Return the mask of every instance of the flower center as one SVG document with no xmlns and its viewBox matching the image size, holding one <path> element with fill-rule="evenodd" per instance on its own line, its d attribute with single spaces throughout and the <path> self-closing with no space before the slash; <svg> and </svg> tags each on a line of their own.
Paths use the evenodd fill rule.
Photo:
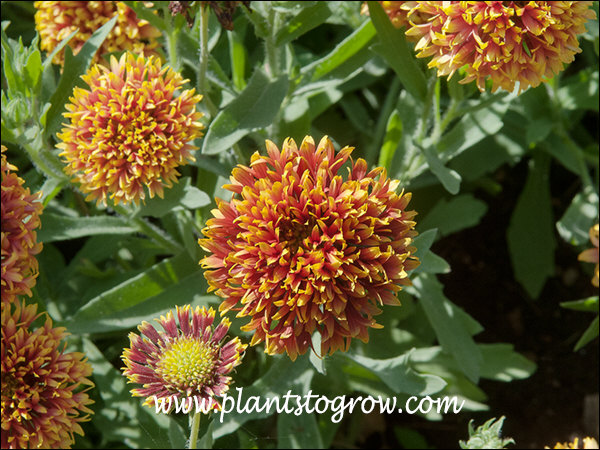
<svg viewBox="0 0 600 450">
<path fill-rule="evenodd" d="M 219 352 L 219 348 L 208 344 L 197 339 L 186 337 L 181 337 L 172 341 L 170 347 L 164 351 L 159 360 L 156 368 L 157 372 L 167 383 L 172 388 L 189 396 L 194 392 L 199 392 L 203 386 L 207 385 L 212 379 L 214 374 L 213 370 L 217 361 Z"/>
</svg>

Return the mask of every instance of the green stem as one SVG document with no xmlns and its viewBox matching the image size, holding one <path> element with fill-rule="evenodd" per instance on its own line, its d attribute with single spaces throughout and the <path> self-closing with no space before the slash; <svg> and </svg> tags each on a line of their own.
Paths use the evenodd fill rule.
<svg viewBox="0 0 600 450">
<path fill-rule="evenodd" d="M 197 441 L 201 417 L 201 413 L 199 412 L 195 412 L 192 418 L 192 422 L 191 426 L 189 442 L 189 449 L 197 449 Z"/>
<path fill-rule="evenodd" d="M 275 34 L 278 29 L 279 15 L 275 9 L 271 8 L 269 12 L 269 22 L 271 26 L 271 32 L 267 36 L 265 40 L 267 62 L 269 69 L 270 75 L 275 79 L 279 74 L 279 66 L 278 49 L 275 43 Z"/>
<path fill-rule="evenodd" d="M 208 67 L 209 54 L 208 47 L 208 32 L 209 10 L 208 6 L 202 5 L 200 8 L 200 44 L 201 48 L 200 55 L 200 64 L 198 76 L 198 85 L 200 93 L 207 97 L 208 90 L 206 80 L 206 75 Z"/>
<path fill-rule="evenodd" d="M 177 41 L 180 30 L 175 24 L 175 18 L 171 17 L 170 21 L 166 20 L 168 24 L 168 29 L 165 34 L 167 43 L 167 49 L 169 61 L 169 64 L 174 70 L 179 71 L 180 69 L 177 56 Z M 163 2 L 165 6 L 163 6 L 164 17 L 166 18 L 172 16 L 168 8 L 168 2 Z"/>
<path fill-rule="evenodd" d="M 33 146 L 31 142 L 24 139 L 20 144 L 24 148 L 33 164 L 49 178 L 55 179 L 61 182 L 68 182 L 69 180 L 68 176 L 63 172 L 64 166 L 56 156 L 51 151 L 39 136 L 35 141 L 39 141 L 36 146 Z"/>
</svg>

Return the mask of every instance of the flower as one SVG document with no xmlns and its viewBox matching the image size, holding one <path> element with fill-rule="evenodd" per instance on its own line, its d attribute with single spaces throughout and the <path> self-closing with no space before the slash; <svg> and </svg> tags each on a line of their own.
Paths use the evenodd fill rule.
<svg viewBox="0 0 600 450">
<path fill-rule="evenodd" d="M 116 204 L 134 202 L 145 199 L 143 186 L 147 187 L 151 198 L 156 195 L 163 197 L 163 183 L 170 187 L 179 174 L 175 168 L 195 159 L 189 152 L 198 148 L 187 143 L 202 135 L 203 125 L 198 121 L 203 115 L 195 110 L 195 104 L 201 100 L 202 95 L 194 95 L 195 89 L 183 91 L 177 98 L 173 93 L 187 81 L 167 66 L 162 68 L 159 60 L 152 56 L 147 59 L 127 53 L 122 55 L 119 61 L 111 57 L 110 69 L 96 64 L 82 77 L 89 86 L 89 90 L 76 87 L 64 114 L 70 121 L 58 136 L 63 141 L 58 144 L 67 163 L 66 172 L 74 177 L 88 197 L 104 204 L 109 193 Z"/>
<path fill-rule="evenodd" d="M 97 52 L 94 58 L 95 63 L 102 62 L 101 56 L 108 53 L 128 50 L 135 53 L 150 52 L 158 46 L 156 38 L 160 36 L 160 32 L 146 21 L 138 19 L 134 11 L 122 2 L 106 1 L 34 1 L 36 12 L 34 16 L 36 27 L 41 39 L 40 46 L 41 50 L 51 53 L 61 42 L 65 38 L 78 28 L 77 34 L 68 42 L 76 55 L 95 31 L 117 14 L 117 22 Z M 54 56 L 53 63 L 64 65 L 64 49 Z"/>
<path fill-rule="evenodd" d="M 439 76 L 452 76 L 455 71 L 462 68 L 467 75 L 460 83 L 475 81 L 481 91 L 485 91 L 485 80 L 489 77 L 492 83 L 492 93 L 499 88 L 512 92 L 519 81 L 519 92 L 530 87 L 535 87 L 563 70 L 563 65 L 572 62 L 575 54 L 581 52 L 576 36 L 585 32 L 585 22 L 596 17 L 595 12 L 589 8 L 592 2 L 588 1 L 571 2 L 555 1 L 522 2 L 508 1 L 481 2 L 477 1 L 423 1 L 418 2 L 382 2 L 394 4 L 384 8 L 395 25 L 407 26 L 406 36 L 417 41 L 415 48 L 418 57 L 433 57 L 427 66 L 437 68 Z"/>
<path fill-rule="evenodd" d="M 594 438 L 588 437 L 583 438 L 583 447 L 580 446 L 578 438 L 575 438 L 573 442 L 557 443 L 555 444 L 554 449 L 599 449 L 598 442 Z M 551 447 L 545 446 L 543 447 L 547 449 Z"/>
<path fill-rule="evenodd" d="M 596 248 L 591 248 L 584 251 L 579 254 L 578 260 L 592 263 L 596 263 L 596 265 L 592 282 L 593 286 L 599 287 L 599 223 L 590 228 L 589 232 L 590 240 L 595 247 Z"/>
<path fill-rule="evenodd" d="M 47 316 L 44 325 L 32 330 L 32 323 L 42 314 L 37 314 L 37 306 L 17 302 L 11 303 L 1 302 L 2 332 L 1 349 L 2 373 L 1 385 L 2 448 L 69 448 L 74 442 L 74 432 L 83 436 L 83 431 L 79 423 L 89 420 L 89 415 L 94 413 L 87 406 L 93 403 L 86 392 L 95 385 L 85 377 L 91 376 L 92 368 L 85 360 L 83 353 L 74 352 L 66 353 L 64 346 L 61 351 L 61 342 L 67 335 L 64 327 L 53 328 L 51 319 Z M 81 391 L 81 386 L 88 386 Z"/>
<path fill-rule="evenodd" d="M 348 348 L 353 337 L 368 342 L 368 327 L 381 328 L 372 317 L 381 312 L 377 305 L 399 305 L 395 293 L 410 283 L 407 272 L 418 265 L 411 242 L 416 235 L 414 217 L 417 212 L 405 210 L 412 194 L 394 192 L 399 182 L 388 178 L 383 167 L 368 171 L 366 162 L 362 158 L 350 164 L 346 181 L 339 174 L 354 148 L 346 146 L 336 154 L 332 142 L 325 136 L 316 148 L 312 137 L 306 136 L 299 149 L 291 138 L 285 140 L 281 152 L 272 141 L 266 141 L 268 156 L 252 155 L 250 167 L 239 166 L 232 171 L 231 184 L 223 186 L 234 193 L 230 202 L 217 199 L 217 206 L 203 231 L 206 237 L 198 242 L 209 254 L 200 261 L 211 289 L 224 299 L 220 306 L 220 312 L 239 311 L 237 317 L 252 317 L 242 330 L 254 332 L 251 345 L 265 341 L 267 354 L 287 353 L 292 360 L 307 351 L 314 331 L 321 333 L 321 354 Z"/>
<path fill-rule="evenodd" d="M 7 147 L 1 146 L 1 170 L 2 174 L 1 187 L 1 256 L 1 292 L 2 302 L 13 302 L 18 295 L 32 295 L 31 289 L 35 284 L 38 273 L 38 263 L 35 256 L 42 250 L 42 243 L 38 243 L 35 229 L 40 226 L 40 216 L 43 206 L 39 201 L 40 193 L 30 194 L 30 189 L 24 187 L 24 180 L 16 174 L 17 167 L 8 162 L 5 153 Z"/>
<path fill-rule="evenodd" d="M 224 342 L 224 338 L 230 327 L 230 321 L 225 318 L 213 329 L 215 310 L 197 307 L 193 311 L 189 304 L 182 307 L 177 306 L 175 316 L 173 310 L 156 320 L 165 331 L 158 331 L 147 321 L 138 326 L 141 336 L 131 332 L 129 336 L 131 348 L 125 349 L 122 355 L 124 375 L 128 378 L 129 382 L 143 384 L 142 388 L 130 390 L 133 396 L 146 397 L 144 404 L 150 406 L 154 403 L 153 395 L 158 399 L 174 396 L 179 399 L 195 397 L 206 404 L 219 405 L 215 397 L 223 396 L 228 390 L 231 378 L 228 374 L 241 363 L 243 353 L 247 346 L 236 337 Z"/>
</svg>

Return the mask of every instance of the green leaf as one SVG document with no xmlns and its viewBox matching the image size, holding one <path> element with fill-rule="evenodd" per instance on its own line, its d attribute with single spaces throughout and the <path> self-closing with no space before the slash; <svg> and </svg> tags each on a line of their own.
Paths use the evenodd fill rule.
<svg viewBox="0 0 600 450">
<path fill-rule="evenodd" d="M 210 126 L 203 142 L 202 154 L 215 154 L 220 153 L 230 148 L 250 132 L 269 126 L 278 112 L 287 92 L 289 82 L 286 77 L 281 77 L 275 80 L 270 80 L 266 74 L 260 69 L 256 69 L 244 91 L 221 111 L 217 115 Z"/>
<path fill-rule="evenodd" d="M 567 110 L 586 109 L 598 111 L 599 107 L 599 72 L 590 66 L 589 70 L 582 70 L 576 76 L 572 77 L 563 85 L 557 90 L 557 98 L 562 109 Z"/>
<path fill-rule="evenodd" d="M 170 418 L 162 414 L 155 414 L 153 409 L 141 406 L 142 400 L 131 395 L 126 378 L 113 366 L 90 340 L 83 338 L 83 350 L 93 368 L 93 380 L 96 386 L 93 392 L 97 392 L 102 401 L 102 408 L 92 404 L 92 408 L 96 413 L 93 417 L 93 422 L 99 429 L 103 430 L 103 437 L 109 441 L 121 442 L 132 448 L 167 448 L 169 444 L 167 437 Z"/>
<path fill-rule="evenodd" d="M 437 152 L 440 154 L 440 158 L 445 162 L 450 160 L 488 136 L 494 135 L 502 129 L 503 125 L 503 118 L 511 103 L 513 96 L 502 93 L 501 94 L 487 95 L 483 96 L 475 105 L 470 112 L 464 111 L 456 114 L 463 117 L 449 131 L 445 133 L 436 145 Z"/>
<path fill-rule="evenodd" d="M 599 296 L 595 296 L 573 301 L 569 301 L 560 303 L 560 306 L 565 308 L 579 311 L 590 312 L 599 312 Z"/>
<path fill-rule="evenodd" d="M 396 73 L 402 82 L 405 88 L 414 96 L 423 101 L 427 95 L 427 82 L 425 76 L 417 64 L 411 50 L 406 41 L 405 34 L 405 30 L 395 28 L 380 4 L 374 1 L 369 1 L 368 4 L 370 17 L 377 31 L 379 42 L 371 47 L 373 51 L 384 58 L 384 59 Z"/>
<path fill-rule="evenodd" d="M 147 2 L 143 1 L 124 1 L 124 3 L 132 9 L 135 13 L 138 18 L 145 20 L 153 26 L 159 30 L 163 31 L 167 29 L 165 22 L 165 20 L 158 15 L 154 13 L 154 10 L 147 7 Z"/>
<path fill-rule="evenodd" d="M 541 291 L 547 278 L 554 273 L 554 251 L 556 244 L 553 230 L 554 226 L 548 176 L 550 159 L 547 155 L 537 154 L 530 162 L 529 174 L 524 188 L 520 195 L 513 212 L 507 232 L 507 239 L 514 273 L 516 278 L 527 291 L 532 298 L 537 298 Z"/>
<path fill-rule="evenodd" d="M 286 44 L 318 26 L 324 22 L 332 13 L 328 2 L 316 2 L 315 6 L 306 7 L 302 8 L 300 12 L 292 17 L 292 19 L 282 28 L 278 31 L 275 37 L 275 45 L 279 47 Z"/>
<path fill-rule="evenodd" d="M 277 440 L 278 448 L 288 449 L 300 449 L 313 448 L 320 449 L 325 448 L 321 436 L 318 424 L 314 413 L 309 414 L 305 412 L 297 416 L 293 414 L 279 414 L 277 420 L 277 432 L 278 438 Z"/>
<path fill-rule="evenodd" d="M 407 353 L 393 358 L 385 359 L 374 359 L 351 353 L 344 353 L 343 356 L 353 361 L 376 375 L 391 389 L 397 393 L 401 393 L 424 396 L 436 393 L 440 391 L 446 386 L 446 382 L 436 375 L 426 374 L 416 372 L 411 366 L 410 361 L 412 350 Z"/>
<path fill-rule="evenodd" d="M 589 242 L 589 230 L 598 220 L 598 195 L 591 187 L 585 186 L 582 192 L 577 193 L 574 197 L 571 203 L 561 218 L 556 224 L 556 228 L 563 239 L 573 245 L 581 245 Z"/>
<path fill-rule="evenodd" d="M 414 240 L 413 244 L 417 249 L 415 256 L 421 260 L 429 250 L 431 246 L 435 240 L 437 232 L 437 229 L 431 229 L 420 233 Z"/>
<path fill-rule="evenodd" d="M 87 236 L 105 234 L 129 234 L 138 231 L 136 227 L 129 225 L 125 219 L 119 217 L 109 216 L 75 217 L 66 216 L 45 212 L 42 217 L 42 226 L 37 233 L 39 240 L 43 242 L 50 242 L 73 239 Z"/>
<path fill-rule="evenodd" d="M 227 36 L 229 44 L 230 57 L 232 72 L 233 83 L 236 89 L 241 90 L 246 86 L 245 76 L 246 66 L 246 50 L 244 46 L 242 38 L 237 30 L 230 31 L 227 31 Z"/>
<path fill-rule="evenodd" d="M 285 354 L 283 356 L 274 357 L 273 363 L 267 372 L 249 387 L 235 388 L 236 393 L 230 390 L 228 394 L 233 403 L 222 400 L 223 412 L 215 415 L 215 421 L 219 421 L 215 426 L 214 438 L 217 439 L 233 432 L 249 420 L 261 419 L 277 413 L 277 403 L 273 404 L 268 411 L 265 405 L 266 400 L 278 398 L 280 408 L 284 408 L 286 401 L 284 397 L 290 390 L 292 395 L 303 396 L 308 392 L 314 372 L 307 355 L 303 355 L 293 362 Z M 265 408 L 259 412 L 255 410 L 249 413 L 247 409 L 257 402 Z M 297 404 L 291 396 L 287 403 L 288 408 L 295 409 Z"/>
<path fill-rule="evenodd" d="M 305 67 L 301 72 L 308 80 L 313 82 L 323 77 L 347 61 L 369 43 L 376 33 L 375 29 L 370 21 L 365 21 L 362 25 L 334 48 L 329 54 Z"/>
<path fill-rule="evenodd" d="M 485 202 L 475 198 L 472 194 L 464 194 L 451 198 L 449 201 L 444 198 L 440 199 L 425 217 L 419 222 L 419 227 L 424 229 L 437 228 L 439 232 L 440 236 L 445 236 L 470 227 L 477 225 L 485 214 L 487 210 L 487 206 Z"/>
<path fill-rule="evenodd" d="M 81 320 L 101 320 L 140 303 L 148 298 L 156 296 L 185 277 L 198 270 L 197 261 L 192 261 L 186 253 L 181 253 L 160 263 L 91 299 L 77 311 L 72 320 L 74 322 Z"/>
<path fill-rule="evenodd" d="M 386 132 L 379 155 L 378 165 L 385 168 L 389 172 L 391 168 L 391 164 L 395 153 L 402 138 L 403 126 L 401 117 L 395 109 L 390 116 L 387 123 Z"/>
<path fill-rule="evenodd" d="M 86 84 L 79 77 L 87 71 L 94 56 L 114 26 L 118 17 L 115 16 L 101 27 L 97 29 L 81 48 L 77 55 L 73 56 L 70 47 L 65 47 L 65 62 L 63 68 L 63 72 L 56 90 L 49 101 L 52 105 L 47 114 L 47 126 L 45 130 L 45 135 L 48 136 L 55 134 L 60 127 L 63 119 L 62 115 L 65 110 L 65 105 L 72 94 L 74 86 L 81 86 Z"/>
<path fill-rule="evenodd" d="M 574 347 L 574 351 L 577 351 L 584 347 L 587 344 L 597 337 L 598 337 L 600 328 L 599 316 L 597 316 L 588 327 L 578 341 Z"/>
<path fill-rule="evenodd" d="M 441 257 L 430 251 L 428 251 L 420 260 L 421 264 L 417 268 L 413 270 L 413 274 L 421 272 L 429 273 L 433 274 L 442 273 L 449 273 L 451 270 L 450 265 Z"/>
<path fill-rule="evenodd" d="M 536 364 L 520 354 L 514 351 L 513 345 L 502 343 L 497 343 L 493 344 L 479 344 L 478 346 L 484 359 L 481 368 L 481 377 L 484 378 L 504 382 L 509 382 L 516 379 L 524 379 L 530 376 L 536 369 Z"/>
<path fill-rule="evenodd" d="M 442 286 L 434 276 L 422 273 L 412 281 L 417 292 L 424 310 L 444 351 L 452 355 L 461 371 L 472 381 L 476 383 L 480 377 L 483 358 L 479 349 L 473 340 L 463 321 L 459 319 L 450 301 L 443 293 Z"/>
<path fill-rule="evenodd" d="M 190 185 L 191 181 L 190 177 L 184 177 L 174 184 L 172 188 L 165 189 L 163 199 L 157 196 L 146 201 L 145 205 L 142 206 L 136 214 L 136 216 L 143 216 L 162 217 L 172 211 L 184 207 L 190 209 L 196 209 L 207 205 L 211 203 L 211 199 L 206 193 L 195 187 Z"/>
<path fill-rule="evenodd" d="M 460 190 L 461 176 L 455 171 L 444 166 L 444 164 L 437 153 L 430 147 L 422 147 L 422 151 L 427 161 L 427 163 L 431 171 L 439 180 L 447 191 L 453 194 L 457 194 Z"/>
</svg>

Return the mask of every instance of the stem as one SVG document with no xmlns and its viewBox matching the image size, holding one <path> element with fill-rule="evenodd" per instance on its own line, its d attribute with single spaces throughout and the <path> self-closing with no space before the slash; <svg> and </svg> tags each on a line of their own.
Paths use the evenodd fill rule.
<svg viewBox="0 0 600 450">
<path fill-rule="evenodd" d="M 176 47 L 177 47 L 177 40 L 179 32 L 180 31 L 175 24 L 175 20 L 172 16 L 170 22 L 166 20 L 167 23 L 169 24 L 167 32 L 165 34 L 167 43 L 167 47 L 169 62 L 169 64 L 174 70 L 179 71 L 179 67 L 178 63 Z M 163 2 L 163 11 L 165 19 L 166 18 L 172 15 L 171 14 L 168 8 L 168 2 Z"/>
<path fill-rule="evenodd" d="M 55 179 L 61 182 L 68 182 L 69 178 L 63 171 L 64 165 L 53 155 L 45 142 L 39 142 L 37 146 L 33 147 L 31 142 L 24 139 L 23 141 L 19 143 L 25 150 L 29 157 L 36 167 L 40 170 L 49 178 Z M 43 156 L 43 152 L 47 154 L 47 157 Z M 39 136 L 37 140 L 42 140 Z"/>
<path fill-rule="evenodd" d="M 278 28 L 279 17 L 279 13 L 275 9 L 271 8 L 269 12 L 269 21 L 271 28 L 271 33 L 268 34 L 265 40 L 267 62 L 271 76 L 276 79 L 279 73 L 278 48 L 275 44 L 275 34 Z"/>
<path fill-rule="evenodd" d="M 208 6 L 202 5 L 200 11 L 200 43 L 201 47 L 200 56 L 200 64 L 198 76 L 198 86 L 201 93 L 207 96 L 206 71 L 207 73 L 209 55 L 208 48 L 208 18 L 209 10 Z"/>
<path fill-rule="evenodd" d="M 195 412 L 192 418 L 192 422 L 191 426 L 189 442 L 189 449 L 197 449 L 197 440 L 198 436 L 201 414 L 199 411 Z"/>
</svg>

